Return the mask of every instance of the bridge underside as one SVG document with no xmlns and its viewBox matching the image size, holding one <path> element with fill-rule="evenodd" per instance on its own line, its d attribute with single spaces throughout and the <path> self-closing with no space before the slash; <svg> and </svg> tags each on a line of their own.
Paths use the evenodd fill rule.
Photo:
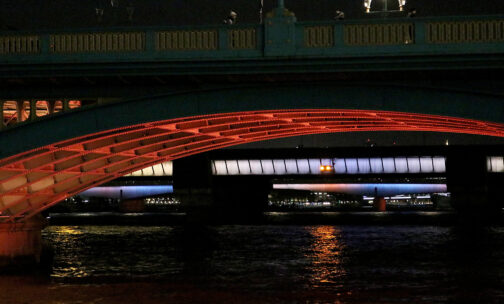
<svg viewBox="0 0 504 304">
<path fill-rule="evenodd" d="M 364 110 L 315 109 L 311 110 L 283 110 L 249 111 L 186 117 L 133 125 L 79 137 L 59 142 L 6 158 L 0 161 L 0 220 L 4 222 L 13 221 L 23 221 L 68 197 L 139 169 L 159 163 L 215 149 L 257 141 L 293 136 L 323 133 L 369 131 L 426 131 L 460 133 L 504 137 L 504 124 L 443 116 L 384 111 Z"/>
</svg>

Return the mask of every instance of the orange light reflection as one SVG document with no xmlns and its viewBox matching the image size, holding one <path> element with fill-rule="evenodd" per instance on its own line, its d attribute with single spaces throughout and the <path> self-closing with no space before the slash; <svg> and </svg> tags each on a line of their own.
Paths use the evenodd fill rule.
<svg viewBox="0 0 504 304">
<path fill-rule="evenodd" d="M 312 260 L 311 270 L 313 271 L 311 279 L 311 283 L 313 287 L 320 287 L 330 285 L 337 287 L 343 286 L 342 279 L 346 272 L 342 264 L 342 257 L 341 253 L 345 246 L 340 242 L 341 236 L 341 231 L 333 226 L 317 226 L 309 228 L 314 240 L 308 258 Z"/>
</svg>

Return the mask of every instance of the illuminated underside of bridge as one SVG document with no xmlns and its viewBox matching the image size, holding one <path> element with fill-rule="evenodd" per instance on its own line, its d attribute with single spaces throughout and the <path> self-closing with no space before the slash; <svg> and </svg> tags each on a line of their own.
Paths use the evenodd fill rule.
<svg viewBox="0 0 504 304">
<path fill-rule="evenodd" d="M 242 112 L 189 117 L 153 122 L 116 129 L 67 140 L 0 160 L 0 221 L 7 222 L 23 221 L 45 209 L 63 200 L 89 188 L 94 187 L 139 169 L 163 162 L 215 149 L 252 142 L 292 136 L 325 133 L 367 131 L 426 131 L 460 133 L 504 137 L 504 124 L 449 117 L 395 112 L 356 110 L 318 110 L 285 110 Z"/>
</svg>

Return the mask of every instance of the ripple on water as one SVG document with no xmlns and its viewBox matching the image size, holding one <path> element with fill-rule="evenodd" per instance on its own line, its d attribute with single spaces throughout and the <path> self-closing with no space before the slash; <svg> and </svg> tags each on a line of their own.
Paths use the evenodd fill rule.
<svg viewBox="0 0 504 304">
<path fill-rule="evenodd" d="M 450 227 L 405 226 L 222 226 L 192 229 L 177 227 L 74 226 L 47 227 L 43 237 L 53 244 L 55 252 L 53 278 L 59 280 L 85 278 L 95 280 L 102 278 L 129 279 L 140 278 L 156 280 L 160 279 L 178 282 L 194 282 L 210 288 L 237 288 L 241 290 L 266 290 L 271 293 L 289 291 L 318 290 L 332 294 L 369 293 L 378 292 L 392 298 L 397 293 L 413 299 L 419 295 L 439 300 L 480 298 L 490 300 L 503 297 L 504 275 L 504 227 L 469 232 Z"/>
</svg>

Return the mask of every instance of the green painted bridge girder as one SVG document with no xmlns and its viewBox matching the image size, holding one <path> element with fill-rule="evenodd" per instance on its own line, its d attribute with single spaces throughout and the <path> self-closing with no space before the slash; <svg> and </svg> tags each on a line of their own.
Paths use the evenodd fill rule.
<svg viewBox="0 0 504 304">
<path fill-rule="evenodd" d="M 316 22 L 297 22 L 293 13 L 284 8 L 279 8 L 268 14 L 263 25 L 254 24 L 250 25 L 181 27 L 89 29 L 31 32 L 0 32 L 0 78 L 19 77 L 132 75 L 204 75 L 227 74 L 295 73 L 315 73 L 345 71 L 435 70 L 440 69 L 504 68 L 504 16 L 451 16 L 431 18 L 401 18 Z"/>
<path fill-rule="evenodd" d="M 102 131 L 145 123 L 177 118 L 211 114 L 266 110 L 297 109 L 352 109 L 390 111 L 439 115 L 500 123 L 504 123 L 504 104 L 501 98 L 489 95 L 465 93 L 416 88 L 372 86 L 339 86 L 334 83 L 308 84 L 299 84 L 260 86 L 246 86 L 180 92 L 167 95 L 147 97 L 139 99 L 95 105 L 39 118 L 32 122 L 20 124 L 0 132 L 0 159 L 33 149 L 65 140 Z"/>
</svg>

